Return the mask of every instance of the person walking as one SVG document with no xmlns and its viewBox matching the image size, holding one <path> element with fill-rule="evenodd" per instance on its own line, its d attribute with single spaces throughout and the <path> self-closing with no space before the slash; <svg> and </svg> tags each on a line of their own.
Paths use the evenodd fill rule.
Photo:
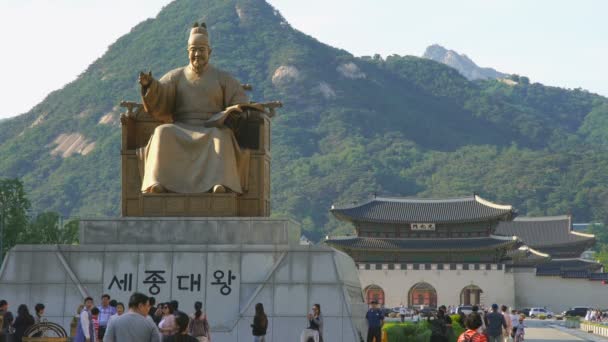
<svg viewBox="0 0 608 342">
<path fill-rule="evenodd" d="M 405 318 L 407 311 L 407 310 L 403 304 L 401 304 L 399 310 L 399 314 L 401 319 L 401 323 L 404 323 Z"/>
<path fill-rule="evenodd" d="M 47 321 L 47 320 L 44 316 L 45 309 L 45 305 L 41 303 L 39 303 L 34 306 L 35 311 L 34 320 L 34 324 L 39 324 Z M 43 337 L 45 332 L 41 331 L 30 337 Z"/>
<path fill-rule="evenodd" d="M 155 315 L 157 310 L 156 305 L 156 298 L 154 297 L 149 297 L 150 309 L 148 314 L 154 321 L 155 319 Z M 155 321 L 156 325 L 157 324 L 160 323 Z"/>
<path fill-rule="evenodd" d="M 441 309 L 437 311 L 436 319 L 430 320 L 430 316 L 428 319 L 430 323 L 431 331 L 431 335 L 430 342 L 448 342 L 448 331 L 445 312 Z"/>
<path fill-rule="evenodd" d="M 487 332 L 489 342 L 503 342 L 503 330 L 507 328 L 507 325 L 504 317 L 502 313 L 498 312 L 498 304 L 492 304 L 490 313 L 486 315 L 487 325 L 486 334 Z"/>
<path fill-rule="evenodd" d="M 378 307 L 378 302 L 374 300 L 371 303 L 371 307 L 366 314 L 366 318 L 368 325 L 367 342 L 371 342 L 375 339 L 376 342 L 382 342 L 381 329 L 384 322 L 384 315 L 382 311 Z"/>
<path fill-rule="evenodd" d="M 18 308 L 18 314 L 14 322 L 13 326 L 15 330 L 13 338 L 13 342 L 21 342 L 25 332 L 28 328 L 35 324 L 34 317 L 30 313 L 28 308 L 25 304 L 21 304 Z"/>
<path fill-rule="evenodd" d="M 251 325 L 252 329 L 252 333 L 254 337 L 254 342 L 265 342 L 265 337 L 267 330 L 268 324 L 268 320 L 266 315 L 264 311 L 263 303 L 257 303 L 255 307 L 255 314 L 253 322 Z"/>
<path fill-rule="evenodd" d="M 477 313 L 480 317 L 481 321 L 481 325 L 478 329 L 478 332 L 484 334 L 485 334 L 486 330 L 486 322 L 485 315 L 482 309 L 481 311 L 479 307 L 480 306 L 474 305 L 472 307 L 472 312 Z"/>
<path fill-rule="evenodd" d="M 198 342 L 198 339 L 188 334 L 188 327 L 190 322 L 190 318 L 186 314 L 182 312 L 176 311 L 174 315 L 175 315 L 176 332 L 172 335 L 168 336 L 163 336 L 162 342 Z"/>
<path fill-rule="evenodd" d="M 512 321 L 509 313 L 508 308 L 506 305 L 502 305 L 501 308 L 502 314 L 504 319 L 507 326 L 504 330 L 503 333 L 503 342 L 509 342 L 511 333 L 512 331 Z"/>
<path fill-rule="evenodd" d="M 170 302 L 166 302 L 168 303 L 163 304 L 163 315 L 161 320 L 158 326 L 163 336 L 169 336 L 174 334 L 176 330 L 176 326 L 173 306 Z"/>
<path fill-rule="evenodd" d="M 131 295 L 128 305 L 130 310 L 119 317 L 110 321 L 107 328 L 104 338 L 104 342 L 161 342 L 161 336 L 156 326 L 152 320 L 147 318 L 150 306 L 148 296 L 141 293 L 136 292 Z"/>
<path fill-rule="evenodd" d="M 472 313 L 468 315 L 465 321 L 465 326 L 467 330 L 461 334 L 458 338 L 457 342 L 486 342 L 488 341 L 485 335 L 477 331 L 482 325 L 482 320 L 480 315 L 476 312 L 472 312 Z"/>
<path fill-rule="evenodd" d="M 76 335 L 73 342 L 96 342 L 95 334 L 91 311 L 94 305 L 93 298 L 87 297 L 84 301 L 84 306 L 80 313 L 77 326 Z"/>
<path fill-rule="evenodd" d="M 314 330 L 317 330 L 319 335 L 319 342 L 324 342 L 323 337 L 323 318 L 322 316 L 320 304 L 314 304 L 312 308 L 312 313 L 307 315 L 309 317 L 307 317 L 309 321 L 309 327 Z"/>
<path fill-rule="evenodd" d="M 123 315 L 125 311 L 125 307 L 123 303 L 122 302 L 118 302 L 116 305 L 116 314 L 112 315 L 109 320 L 108 323 L 109 325 L 109 322 Z"/>
<path fill-rule="evenodd" d="M 520 342 L 524 341 L 525 330 L 525 326 L 524 321 L 526 317 L 525 314 L 520 314 L 519 316 L 517 328 L 516 327 L 514 338 L 514 342 Z"/>
<path fill-rule="evenodd" d="M 210 342 L 210 331 L 207 316 L 203 313 L 202 308 L 202 302 L 198 301 L 194 305 L 195 313 L 190 319 L 189 329 L 188 330 L 189 334 L 195 338 L 200 342 Z"/>
<path fill-rule="evenodd" d="M 2 342 L 9 341 L 12 336 L 13 328 L 12 326 L 14 318 L 13 314 L 9 310 L 9 303 L 5 300 L 0 300 L 0 316 L 2 319 L 2 324 L 0 327 L 0 341 Z"/>
<path fill-rule="evenodd" d="M 35 305 L 35 314 L 34 316 L 35 324 L 38 324 L 46 321 L 46 318 L 44 318 L 45 305 L 41 303 L 39 303 Z"/>
<path fill-rule="evenodd" d="M 97 307 L 93 307 L 91 310 L 91 319 L 93 323 L 95 340 L 98 341 L 102 341 L 102 339 L 99 334 L 99 317 L 100 311 Z"/>
<path fill-rule="evenodd" d="M 111 297 L 107 294 L 103 294 L 101 298 L 101 304 L 97 307 L 99 310 L 99 315 L 98 319 L 99 323 L 99 333 L 100 339 L 103 339 L 107 325 L 109 320 L 112 315 L 116 314 L 116 308 L 110 305 Z"/>
</svg>

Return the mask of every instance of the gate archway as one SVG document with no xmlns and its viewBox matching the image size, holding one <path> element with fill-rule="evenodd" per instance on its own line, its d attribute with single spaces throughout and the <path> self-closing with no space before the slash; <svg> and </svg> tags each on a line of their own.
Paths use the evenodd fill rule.
<svg viewBox="0 0 608 342">
<path fill-rule="evenodd" d="M 437 307 L 437 293 L 434 287 L 428 283 L 424 282 L 420 282 L 411 287 L 408 293 L 408 305 L 411 307 Z"/>
<path fill-rule="evenodd" d="M 460 296 L 460 305 L 479 305 L 481 301 L 481 293 L 483 293 L 482 289 L 475 285 L 469 285 L 462 289 Z"/>
<path fill-rule="evenodd" d="M 376 285 L 372 284 L 374 285 L 370 285 L 365 288 L 365 300 L 367 304 L 369 304 L 373 301 L 377 301 L 379 305 L 384 305 L 385 301 L 385 295 L 384 291 L 380 286 Z"/>
</svg>

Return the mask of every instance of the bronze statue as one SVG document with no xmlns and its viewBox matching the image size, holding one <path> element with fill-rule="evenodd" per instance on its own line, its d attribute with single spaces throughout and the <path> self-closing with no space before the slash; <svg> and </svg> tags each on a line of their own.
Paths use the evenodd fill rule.
<svg viewBox="0 0 608 342">
<path fill-rule="evenodd" d="M 246 187 L 249 161 L 249 151 L 240 148 L 231 129 L 223 125 L 223 121 L 229 114 L 241 112 L 244 105 L 249 105 L 249 100 L 241 84 L 229 74 L 214 67 L 208 63 L 212 51 L 205 24 L 195 24 L 190 33 L 188 44 L 189 65 L 170 71 L 159 80 L 154 79 L 151 73 L 140 73 L 139 78 L 144 108 L 150 115 L 164 123 L 156 128 L 146 147 L 137 150 L 137 154 L 143 174 L 141 192 L 152 192 L 201 193 L 211 191 L 218 193 L 229 191 L 241 194 Z"/>
</svg>

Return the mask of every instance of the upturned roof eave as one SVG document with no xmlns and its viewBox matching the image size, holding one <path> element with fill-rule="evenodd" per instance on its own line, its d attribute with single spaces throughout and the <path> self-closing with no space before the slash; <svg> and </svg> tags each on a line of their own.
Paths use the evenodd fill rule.
<svg viewBox="0 0 608 342">
<path fill-rule="evenodd" d="M 595 237 L 580 237 L 580 239 L 575 240 L 556 243 L 543 245 L 539 244 L 531 245 L 530 246 L 536 249 L 549 248 L 554 248 L 571 246 L 586 245 L 593 245 L 597 242 L 596 241 Z"/>
</svg>

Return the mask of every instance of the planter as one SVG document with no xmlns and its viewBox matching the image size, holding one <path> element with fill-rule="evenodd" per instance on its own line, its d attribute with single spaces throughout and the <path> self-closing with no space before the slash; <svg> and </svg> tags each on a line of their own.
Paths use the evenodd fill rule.
<svg viewBox="0 0 608 342">
<path fill-rule="evenodd" d="M 565 327 L 567 328 L 576 329 L 580 328 L 581 325 L 580 320 L 578 317 L 567 317 L 565 323 Z"/>
</svg>

